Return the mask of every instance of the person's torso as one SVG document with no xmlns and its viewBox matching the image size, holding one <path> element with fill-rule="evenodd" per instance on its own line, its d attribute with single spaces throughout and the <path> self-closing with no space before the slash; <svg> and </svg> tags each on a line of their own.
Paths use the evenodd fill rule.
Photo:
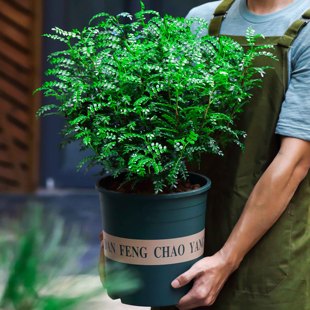
<svg viewBox="0 0 310 310">
<path fill-rule="evenodd" d="M 260 23 L 248 20 L 251 17 L 255 19 L 259 17 L 247 11 L 242 11 L 245 0 L 236 0 L 222 21 L 220 34 L 233 35 L 238 42 L 246 42 L 242 37 L 250 24 L 258 33 L 262 33 L 265 28 L 268 33 L 263 33 L 267 38 L 261 43 L 270 43 L 274 45 L 278 62 L 268 62 L 274 68 L 269 70 L 263 82 L 262 88 L 253 90 L 253 100 L 247 106 L 239 122 L 240 129 L 245 130 L 247 134 L 244 152 L 236 146 L 232 146 L 225 150 L 223 158 L 206 155 L 200 171 L 210 177 L 213 183 L 210 193 L 207 218 L 206 255 L 212 255 L 222 247 L 237 221 L 252 190 L 259 179 L 276 155 L 280 147 L 280 137 L 274 133 L 289 80 L 289 54 L 294 46 L 298 51 L 300 34 L 305 35 L 306 31 L 291 32 L 295 40 L 291 41 L 292 47 L 289 46 L 290 40 L 282 36 L 295 21 L 300 19 L 303 14 L 310 6 L 310 1 L 297 0 L 287 8 L 269 16 L 263 16 L 264 21 Z M 278 221 L 246 257 L 239 269 L 228 281 L 213 308 L 218 309 L 233 310 L 259 309 L 286 310 L 296 305 L 302 310 L 310 309 L 310 260 L 309 247 L 310 243 L 309 220 L 310 208 L 310 175 L 308 175 L 297 190 L 287 209 Z M 214 10 L 219 3 L 212 3 L 204 6 Z M 299 292 L 299 299 L 295 301 L 297 292 Z M 290 17 L 285 16 L 291 11 Z M 274 24 L 277 19 L 279 24 Z"/>
</svg>

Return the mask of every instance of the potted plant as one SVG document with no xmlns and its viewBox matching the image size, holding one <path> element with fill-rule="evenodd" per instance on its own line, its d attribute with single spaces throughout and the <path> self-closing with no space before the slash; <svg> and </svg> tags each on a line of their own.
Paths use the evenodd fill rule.
<svg viewBox="0 0 310 310">
<path fill-rule="evenodd" d="M 64 116 L 66 121 L 64 132 L 67 141 L 79 141 L 82 149 L 89 149 L 94 153 L 82 161 L 81 165 L 101 165 L 107 175 L 96 185 L 100 193 L 103 222 L 107 280 L 111 269 L 125 266 L 136 274 L 142 284 L 139 291 L 111 297 L 120 298 L 124 303 L 148 306 L 162 306 L 175 304 L 190 287 L 174 290 L 170 285 L 172 280 L 203 256 L 206 200 L 211 181 L 204 176 L 189 172 L 190 163 L 199 163 L 201 154 L 210 153 L 222 156 L 225 145 L 235 143 L 241 146 L 245 133 L 237 128 L 236 121 L 249 97 L 251 89 L 259 84 L 258 74 L 263 75 L 266 68 L 256 67 L 253 62 L 257 56 L 272 56 L 264 47 L 255 47 L 254 43 L 257 37 L 250 28 L 247 33 L 248 47 L 245 49 L 231 38 L 205 36 L 208 26 L 206 22 L 197 18 L 189 20 L 168 16 L 161 17 L 158 12 L 146 10 L 141 1 L 141 10 L 133 17 L 128 12 L 113 16 L 105 13 L 97 14 L 83 30 L 66 31 L 55 27 L 53 33 L 44 36 L 63 42 L 66 46 L 64 50 L 53 53 L 48 58 L 52 67 L 46 72 L 53 80 L 45 82 L 40 89 L 45 95 L 56 99 L 57 103 L 44 106 L 39 110 L 39 115 L 54 113 Z"/>
</svg>

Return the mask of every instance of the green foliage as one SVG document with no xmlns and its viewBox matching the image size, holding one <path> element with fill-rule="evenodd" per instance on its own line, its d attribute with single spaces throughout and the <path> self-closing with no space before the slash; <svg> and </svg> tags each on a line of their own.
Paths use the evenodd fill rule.
<svg viewBox="0 0 310 310">
<path fill-rule="evenodd" d="M 43 206 L 36 206 L 28 210 L 25 215 L 17 220 L 1 217 L 0 222 L 0 310 L 59 310 L 88 309 L 93 302 L 92 298 L 102 296 L 106 288 L 116 294 L 138 290 L 141 284 L 131 271 L 118 267 L 108 271 L 114 273 L 110 280 L 104 283 L 104 288 L 100 286 L 99 279 L 94 283 L 92 274 L 97 274 L 97 265 L 94 270 L 86 270 L 81 264 L 81 258 L 87 253 L 83 238 L 79 230 L 71 224 L 69 229 L 63 218 L 57 215 L 43 212 Z M 108 305 L 103 304 L 101 309 L 108 309 Z M 86 271 L 91 274 L 82 274 L 81 268 Z"/>
<path fill-rule="evenodd" d="M 80 254 L 84 253 L 83 247 L 75 229 L 69 232 L 65 230 L 64 222 L 61 218 L 54 216 L 48 216 L 48 222 L 45 214 L 42 214 L 42 208 L 32 208 L 27 220 L 20 223 L 9 222 L 1 219 L 1 223 L 6 225 L 6 232 L 2 231 L 4 236 L 12 236 L 9 238 L 0 238 L 0 285 L 5 285 L 4 291 L 2 297 L 0 295 L 0 309 L 11 310 L 47 310 L 52 309 L 56 310 L 60 309 L 65 310 L 76 309 L 76 306 L 95 296 L 103 292 L 103 289 L 92 289 L 75 296 L 70 296 L 70 291 L 62 291 L 62 294 L 53 293 L 52 283 L 58 286 L 60 282 L 55 280 L 62 279 L 61 283 L 63 284 L 63 276 L 69 273 L 77 274 L 78 266 L 78 259 Z M 47 229 L 48 223 L 53 223 L 52 227 Z M 21 224 L 26 227 L 20 228 Z"/>
<path fill-rule="evenodd" d="M 58 102 L 57 108 L 53 105 L 42 107 L 38 115 L 44 115 L 52 111 L 65 117 L 67 122 L 64 132 L 68 141 L 79 140 L 82 148 L 90 148 L 94 155 L 89 159 L 91 163 L 98 164 L 114 176 L 124 173 L 127 180 L 151 179 L 156 193 L 166 188 L 174 188 L 179 178 L 184 178 L 188 175 L 186 163 L 199 161 L 201 153 L 209 153 L 221 155 L 226 144 L 231 143 L 241 144 L 245 134 L 237 129 L 235 122 L 250 97 L 250 90 L 259 84 L 258 74 L 263 75 L 266 68 L 256 67 L 252 63 L 257 56 L 272 57 L 266 46 L 255 47 L 254 43 L 258 36 L 249 28 L 247 34 L 248 46 L 246 50 L 231 38 L 225 37 L 214 37 L 198 34 L 206 31 L 208 24 L 203 20 L 195 18 L 190 20 L 168 16 L 161 17 L 157 12 L 145 10 L 141 1 L 141 9 L 134 17 L 127 13 L 112 16 L 106 13 L 99 14 L 92 18 L 90 25 L 82 30 L 65 31 L 58 28 L 53 28 L 54 34 L 47 34 L 46 37 L 66 43 L 65 49 L 51 54 L 48 59 L 52 67 L 46 72 L 53 80 L 45 82 L 40 89 L 45 96 L 52 97 Z M 194 34 L 191 30 L 195 24 L 197 30 Z"/>
</svg>

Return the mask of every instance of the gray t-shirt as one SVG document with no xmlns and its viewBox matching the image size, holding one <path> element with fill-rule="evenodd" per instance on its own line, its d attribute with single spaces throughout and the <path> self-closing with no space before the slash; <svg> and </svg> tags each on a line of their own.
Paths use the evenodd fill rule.
<svg viewBox="0 0 310 310">
<path fill-rule="evenodd" d="M 307 25 L 300 33 L 290 50 L 289 57 L 289 84 L 283 104 L 276 129 L 276 133 L 282 135 L 310 141 L 310 25 Z M 310 0 L 296 0 L 283 9 L 272 14 L 260 15 L 255 14 L 249 11 L 247 7 L 246 0 L 236 0 L 232 6 L 223 22 L 221 30 L 221 34 L 228 35 L 235 35 L 244 36 L 247 28 L 252 27 L 256 32 L 265 36 L 282 36 L 289 27 L 295 20 L 299 19 L 306 10 L 310 9 Z M 194 8 L 188 13 L 187 18 L 194 17 L 200 17 L 210 21 L 217 6 L 219 5 L 220 1 L 215 1 Z"/>
</svg>

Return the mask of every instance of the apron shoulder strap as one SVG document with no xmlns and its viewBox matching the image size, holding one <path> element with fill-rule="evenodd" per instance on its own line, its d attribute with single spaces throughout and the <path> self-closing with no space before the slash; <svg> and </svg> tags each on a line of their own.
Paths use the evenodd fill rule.
<svg viewBox="0 0 310 310">
<path fill-rule="evenodd" d="M 283 36 L 279 39 L 278 44 L 279 45 L 286 48 L 290 48 L 294 42 L 300 32 L 310 21 L 310 9 L 303 14 L 301 18 L 294 22 L 288 29 Z"/>
<path fill-rule="evenodd" d="M 209 35 L 215 36 L 219 36 L 222 23 L 226 16 L 228 11 L 234 2 L 234 0 L 223 0 L 216 9 L 214 13 L 213 18 L 210 22 L 209 27 Z"/>
</svg>

